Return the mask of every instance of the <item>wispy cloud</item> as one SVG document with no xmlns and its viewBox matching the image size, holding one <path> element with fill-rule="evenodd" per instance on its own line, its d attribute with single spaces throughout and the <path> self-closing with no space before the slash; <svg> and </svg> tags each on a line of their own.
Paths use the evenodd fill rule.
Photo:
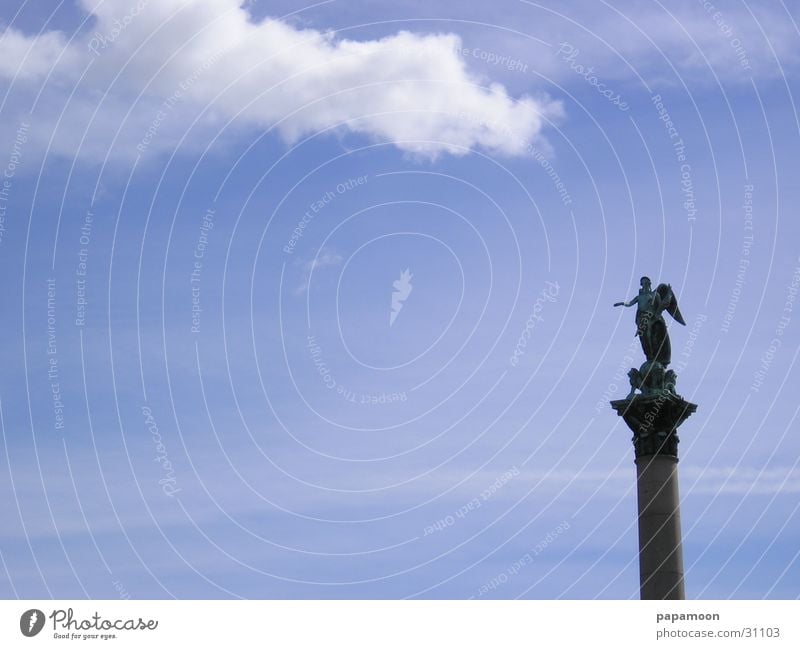
<svg viewBox="0 0 800 649">
<path fill-rule="evenodd" d="M 800 469 L 793 467 L 774 467 L 764 468 L 742 467 L 708 467 L 686 465 L 679 468 L 683 494 L 728 495 L 752 495 L 795 494 L 800 492 Z M 521 469 L 519 474 L 504 491 L 503 497 L 514 499 L 532 488 L 536 490 L 564 489 L 565 494 L 571 494 L 576 488 L 583 496 L 588 490 L 595 491 L 597 496 L 618 497 L 628 490 L 635 492 L 635 474 L 633 469 L 617 469 L 612 471 L 567 469 Z M 433 480 L 440 486 L 450 483 L 455 484 L 465 476 L 453 474 L 438 474 Z M 489 481 L 497 476 L 493 472 L 484 471 L 472 478 L 479 480 Z M 474 489 L 474 480 L 453 491 L 456 494 Z"/>
<path fill-rule="evenodd" d="M 302 279 L 299 285 L 295 289 L 295 294 L 299 296 L 308 292 L 313 273 L 320 269 L 337 266 L 341 263 L 343 258 L 331 248 L 324 248 L 317 253 L 313 258 L 305 260 L 299 259 L 295 262 L 302 267 Z"/>
<path fill-rule="evenodd" d="M 511 84 L 525 86 L 538 73 L 569 87 L 586 83 L 570 64 L 574 61 L 602 83 L 614 82 L 613 92 L 622 91 L 621 80 L 632 81 L 639 88 L 641 79 L 651 86 L 689 86 L 702 81 L 704 87 L 716 77 L 724 84 L 749 85 L 751 79 L 770 80 L 796 74 L 800 63 L 800 51 L 797 47 L 797 17 L 790 14 L 795 9 L 786 3 L 758 0 L 742 3 L 705 3 L 694 0 L 675 0 L 671 2 L 628 2 L 606 3 L 584 0 L 567 3 L 553 1 L 490 9 L 497 24 L 513 24 L 516 33 L 465 27 L 463 36 L 469 60 L 485 71 L 500 74 Z M 578 52 L 572 61 L 565 61 L 561 47 L 565 43 Z M 440 0 L 439 6 L 453 7 L 451 0 Z M 515 63 L 506 68 L 502 61 Z M 484 12 L 483 17 L 488 21 L 493 20 Z"/>
<path fill-rule="evenodd" d="M 760 469 L 745 467 L 720 467 L 716 468 L 688 466 L 682 469 L 682 480 L 696 481 L 696 486 L 691 489 L 697 493 L 727 495 L 731 494 L 746 495 L 794 494 L 800 492 L 800 471 L 795 467 L 773 467 Z"/>
</svg>

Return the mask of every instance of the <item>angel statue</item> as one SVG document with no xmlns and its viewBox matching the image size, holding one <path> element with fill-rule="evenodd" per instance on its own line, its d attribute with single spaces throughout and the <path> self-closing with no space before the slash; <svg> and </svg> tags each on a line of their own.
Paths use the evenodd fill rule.
<svg viewBox="0 0 800 649">
<path fill-rule="evenodd" d="M 622 306 L 629 307 L 635 304 L 637 308 L 636 317 L 637 333 L 644 353 L 648 362 L 657 362 L 667 367 L 671 360 L 671 350 L 670 341 L 665 320 L 661 314 L 666 310 L 679 323 L 685 326 L 685 322 L 680 312 L 675 294 L 669 284 L 659 284 L 654 292 L 651 288 L 651 280 L 645 276 L 640 279 L 640 289 L 638 294 L 628 302 L 616 302 L 613 307 Z"/>
</svg>

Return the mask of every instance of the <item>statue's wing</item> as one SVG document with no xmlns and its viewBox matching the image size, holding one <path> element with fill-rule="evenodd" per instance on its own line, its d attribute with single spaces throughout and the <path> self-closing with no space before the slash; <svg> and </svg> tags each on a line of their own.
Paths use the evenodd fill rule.
<svg viewBox="0 0 800 649">
<path fill-rule="evenodd" d="M 666 284 L 660 284 L 656 290 L 660 297 L 665 310 L 679 323 L 683 325 L 686 324 L 680 311 L 676 297 L 670 285 Z"/>
</svg>

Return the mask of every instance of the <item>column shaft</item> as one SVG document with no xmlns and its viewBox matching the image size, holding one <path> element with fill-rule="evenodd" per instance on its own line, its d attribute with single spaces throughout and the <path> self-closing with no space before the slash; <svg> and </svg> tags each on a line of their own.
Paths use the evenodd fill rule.
<svg viewBox="0 0 800 649">
<path fill-rule="evenodd" d="M 641 599 L 685 599 L 683 561 L 677 466 L 677 457 L 661 454 L 636 457 L 639 528 L 639 539 L 640 589 Z"/>
</svg>

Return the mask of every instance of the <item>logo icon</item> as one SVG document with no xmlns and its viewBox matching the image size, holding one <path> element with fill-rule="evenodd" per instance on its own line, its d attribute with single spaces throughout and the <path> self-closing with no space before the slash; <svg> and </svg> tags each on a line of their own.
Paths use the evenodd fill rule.
<svg viewBox="0 0 800 649">
<path fill-rule="evenodd" d="M 42 629 L 45 623 L 45 615 L 40 609 L 31 609 L 24 612 L 20 619 L 20 629 L 23 635 L 27 637 L 32 637 L 37 635 Z"/>
<path fill-rule="evenodd" d="M 394 291 L 392 295 L 390 319 L 390 326 L 392 326 L 403 306 L 403 303 L 408 297 L 413 288 L 410 281 L 413 276 L 407 267 L 405 271 L 401 272 L 399 279 L 393 282 Z"/>
</svg>

